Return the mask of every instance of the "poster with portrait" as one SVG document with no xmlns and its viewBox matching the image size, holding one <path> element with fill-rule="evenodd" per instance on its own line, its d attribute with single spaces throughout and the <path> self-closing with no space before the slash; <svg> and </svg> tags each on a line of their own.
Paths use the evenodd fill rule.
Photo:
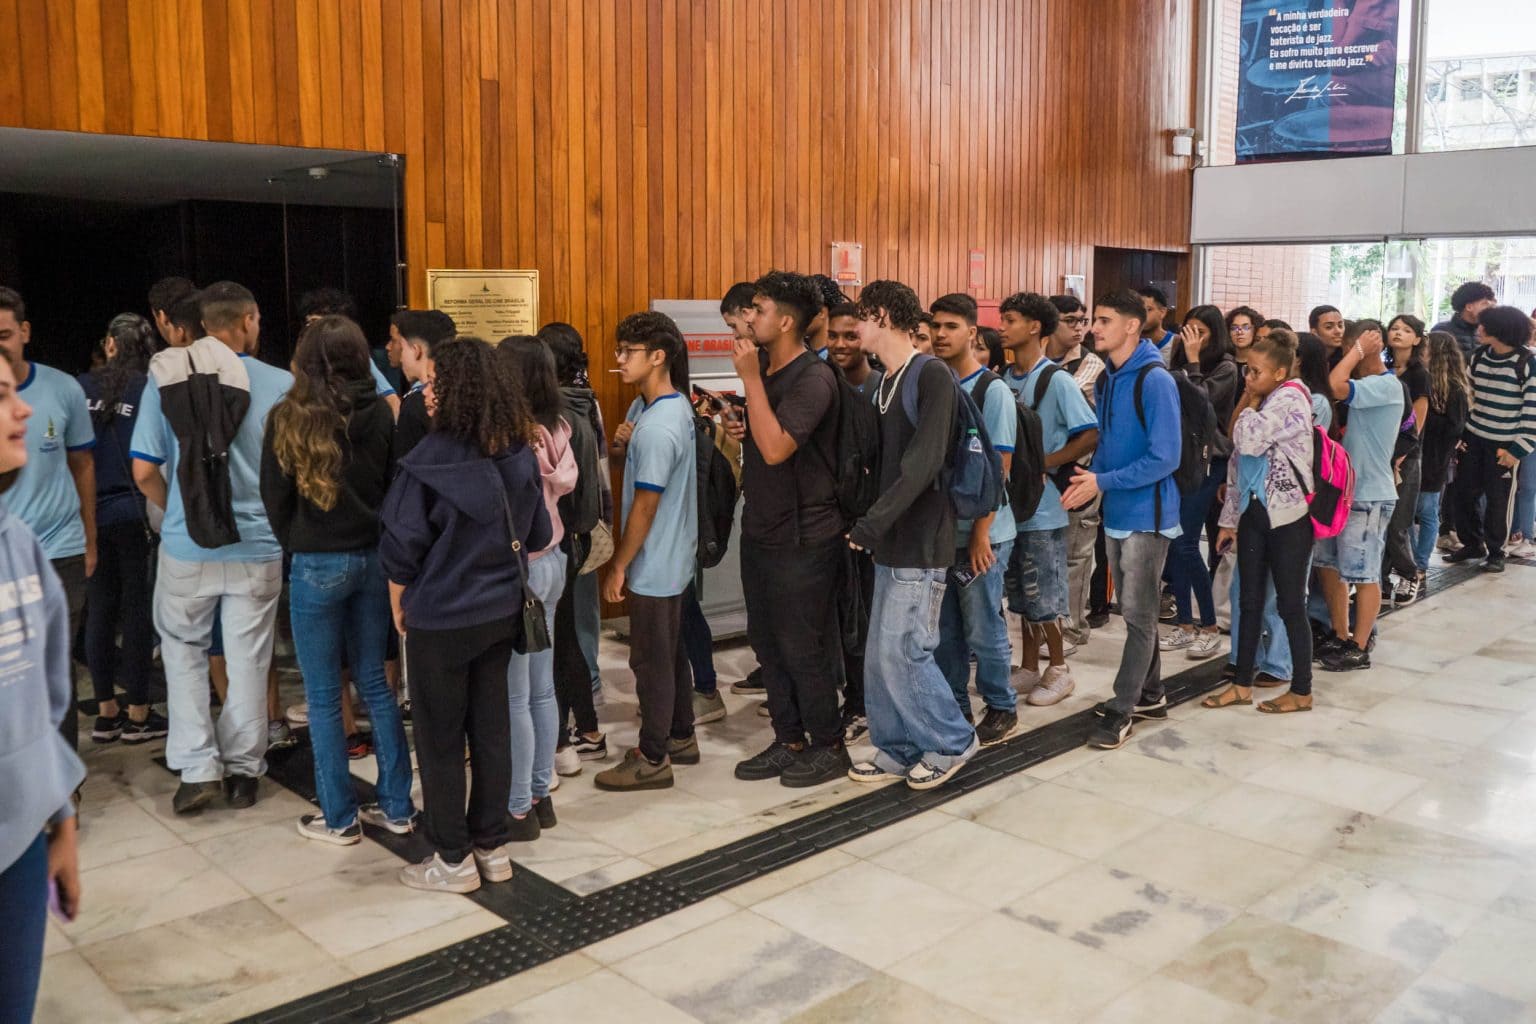
<svg viewBox="0 0 1536 1024">
<path fill-rule="evenodd" d="M 1240 38 L 1238 98 L 1235 148 L 1237 162 L 1391 154 L 1398 55 L 1399 0 L 1243 0 Z"/>
</svg>

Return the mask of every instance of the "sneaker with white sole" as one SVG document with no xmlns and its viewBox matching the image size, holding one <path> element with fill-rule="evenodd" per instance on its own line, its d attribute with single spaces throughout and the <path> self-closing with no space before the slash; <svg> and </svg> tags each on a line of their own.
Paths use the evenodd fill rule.
<svg viewBox="0 0 1536 1024">
<path fill-rule="evenodd" d="M 1442 552 L 1449 553 L 1456 551 L 1461 547 L 1461 543 L 1455 532 L 1454 530 L 1445 535 L 1441 536 L 1436 543 L 1436 549 Z"/>
<path fill-rule="evenodd" d="M 1159 649 L 1163 652 L 1170 652 L 1187 649 L 1195 643 L 1197 636 L 1197 631 L 1177 627 L 1163 633 L 1159 638 Z"/>
<path fill-rule="evenodd" d="M 694 718 L 694 724 L 699 725 L 723 720 L 727 715 L 726 705 L 718 691 L 708 694 L 696 691 L 692 694 Z"/>
<path fill-rule="evenodd" d="M 1065 632 L 1063 634 L 1063 657 L 1070 657 L 1076 653 L 1078 649 L 1078 645 L 1068 638 Z M 1041 641 L 1039 649 L 1039 654 L 1042 659 L 1049 659 L 1050 655 L 1049 647 L 1047 643 Z"/>
<path fill-rule="evenodd" d="M 407 835 L 414 832 L 417 824 L 418 814 L 413 813 L 410 817 L 403 819 L 393 819 L 388 817 L 377 803 L 362 804 L 358 810 L 358 817 L 361 822 L 370 826 L 384 830 L 397 835 Z"/>
<path fill-rule="evenodd" d="M 1213 631 L 1199 630 L 1196 635 L 1194 641 L 1185 649 L 1186 657 L 1191 660 L 1202 660 L 1219 653 L 1221 646 L 1221 636 L 1219 631 Z"/>
<path fill-rule="evenodd" d="M 308 725 L 309 718 L 307 701 L 290 706 L 286 709 L 285 718 L 290 725 L 300 727 Z"/>
<path fill-rule="evenodd" d="M 844 743 L 850 745 L 860 741 L 868 732 L 868 721 L 865 715 L 845 712 L 842 720 Z"/>
<path fill-rule="evenodd" d="M 872 761 L 860 761 L 852 765 L 848 770 L 847 775 L 853 781 L 866 784 L 878 784 L 897 781 L 905 777 L 900 774 L 887 771 Z"/>
<path fill-rule="evenodd" d="M 609 752 L 605 734 L 599 734 L 596 739 L 590 739 L 578 730 L 573 730 L 570 737 L 572 748 L 576 750 L 579 759 L 583 761 L 602 760 L 608 760 Z"/>
<path fill-rule="evenodd" d="M 505 845 L 486 850 L 475 848 L 471 851 L 474 866 L 481 878 L 488 882 L 503 882 L 511 879 L 513 874 L 512 862 Z"/>
<path fill-rule="evenodd" d="M 1028 705 L 1040 707 L 1055 705 L 1075 691 L 1075 681 L 1068 666 L 1048 666 L 1039 686 L 1031 690 L 1027 698 Z"/>
<path fill-rule="evenodd" d="M 1015 691 L 1023 696 L 1032 692 L 1041 684 L 1042 676 L 1038 671 L 1021 668 L 1015 668 L 1010 675 L 1010 684 Z"/>
<path fill-rule="evenodd" d="M 554 758 L 556 777 L 562 776 L 571 777 L 580 775 L 582 771 L 581 757 L 574 745 L 569 745 L 556 750 Z"/>
<path fill-rule="evenodd" d="M 472 856 L 456 864 L 447 863 L 438 853 L 434 853 L 431 857 L 401 869 L 398 876 L 402 884 L 414 889 L 429 891 L 465 894 L 479 890 L 481 883 L 481 875 Z"/>
<path fill-rule="evenodd" d="M 1412 604 L 1419 598 L 1423 583 L 1422 578 L 1416 577 L 1409 579 L 1400 579 L 1392 595 L 1392 604 L 1396 607 L 1401 608 Z"/>
<path fill-rule="evenodd" d="M 1507 553 L 1509 557 L 1521 559 L 1527 559 L 1536 558 L 1536 542 L 1534 542 L 1522 539 L 1510 547 Z"/>
<path fill-rule="evenodd" d="M 761 667 L 752 670 L 744 680 L 734 683 L 731 688 L 731 693 L 739 695 L 761 695 L 766 692 L 766 688 Z"/>
<path fill-rule="evenodd" d="M 356 820 L 350 825 L 344 828 L 331 828 L 322 816 L 306 814 L 300 817 L 297 824 L 298 834 L 305 838 L 340 846 L 348 846 L 360 843 L 362 836 L 361 824 Z"/>
</svg>

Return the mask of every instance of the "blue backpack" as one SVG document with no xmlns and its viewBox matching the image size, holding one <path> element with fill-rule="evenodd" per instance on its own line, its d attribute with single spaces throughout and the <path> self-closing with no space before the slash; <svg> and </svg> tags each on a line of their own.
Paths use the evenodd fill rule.
<svg viewBox="0 0 1536 1024">
<path fill-rule="evenodd" d="M 950 453 L 941 472 L 938 486 L 947 491 L 956 519 L 972 520 L 996 511 L 1007 499 L 1001 459 L 991 443 L 981 412 L 973 398 L 955 381 L 958 427 Z M 913 359 L 901 384 L 903 409 L 909 421 L 916 427 L 918 416 L 918 382 L 923 366 L 936 357 L 919 353 Z"/>
</svg>

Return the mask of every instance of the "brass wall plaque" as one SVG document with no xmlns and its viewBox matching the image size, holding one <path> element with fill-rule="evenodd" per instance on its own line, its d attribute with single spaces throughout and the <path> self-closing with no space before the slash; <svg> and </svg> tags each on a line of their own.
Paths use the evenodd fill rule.
<svg viewBox="0 0 1536 1024">
<path fill-rule="evenodd" d="M 452 317 L 459 333 L 478 336 L 493 344 L 510 335 L 531 335 L 537 332 L 539 324 L 539 272 L 535 270 L 499 270 L 427 269 L 428 306 Z"/>
</svg>

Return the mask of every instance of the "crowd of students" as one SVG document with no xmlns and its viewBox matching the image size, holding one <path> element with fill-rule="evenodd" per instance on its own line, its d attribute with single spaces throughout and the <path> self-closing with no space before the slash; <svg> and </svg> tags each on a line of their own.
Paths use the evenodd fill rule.
<svg viewBox="0 0 1536 1024">
<path fill-rule="evenodd" d="M 496 341 L 462 336 L 444 313 L 405 309 L 392 316 L 388 345 L 374 353 L 339 292 L 311 294 L 289 370 L 256 359 L 262 311 L 244 286 L 168 279 L 150 291 L 151 317 L 114 317 L 79 380 L 33 361 L 23 297 L 0 287 L 0 528 L 9 576 L 0 587 L 5 646 L 0 782 L 24 804 L 0 826 L 0 898 L 35 904 L 37 877 L 54 877 L 66 912 L 79 900 L 71 797 L 80 781 L 69 651 L 79 616 L 98 709 L 92 739 L 136 743 L 165 736 L 177 814 L 253 805 L 269 747 L 290 742 L 271 665 L 283 589 L 307 701 L 288 715 L 309 728 L 319 809 L 296 823 L 304 838 L 348 846 L 368 827 L 425 834 L 435 853 L 400 873 L 410 887 L 462 893 L 512 876 L 507 847 L 557 825 L 551 792 L 586 762 L 612 759 L 596 715 L 598 596 L 625 602 L 640 739 L 593 779 L 605 791 L 657 790 L 701 758 L 695 727 L 725 718 L 695 581 L 728 542 L 740 485 L 740 561 L 755 671 L 732 689 L 763 696 L 773 742 L 734 767 L 738 779 L 805 788 L 841 778 L 932 788 L 1020 729 L 1020 705 L 1052 706 L 1075 692 L 1069 659 L 1109 618 L 1111 593 L 1126 630 L 1112 696 L 1098 706 L 1090 746 L 1117 749 L 1140 720 L 1167 716 L 1162 656 L 1219 654 L 1218 605 L 1231 607 L 1227 683 L 1205 707 L 1251 706 L 1255 687 L 1288 687 L 1257 708 L 1272 715 L 1310 710 L 1313 660 L 1332 672 L 1368 668 L 1380 606 L 1417 600 L 1437 537 L 1447 560 L 1502 571 L 1514 509 L 1515 555 L 1534 553 L 1536 420 L 1530 320 L 1475 282 L 1455 291 L 1455 317 L 1428 334 L 1415 316 L 1349 322 L 1331 305 L 1312 310 L 1305 334 L 1248 308 L 1193 307 L 1171 331 L 1166 297 L 1153 288 L 1107 293 L 1094 302 L 1019 292 L 1000 303 L 998 330 L 979 327 L 976 301 L 956 292 L 923 305 L 907 285 L 875 280 L 852 302 L 828 278 L 776 271 L 730 288 L 721 304 L 743 393 L 725 396 L 690 387 L 683 334 L 665 314 L 641 311 L 617 325 L 613 363 L 637 396 L 610 436 L 587 378 L 583 338 L 567 323 Z M 379 771 L 374 802 L 359 805 L 348 768 L 364 710 Z M 156 638 L 167 681 L 167 715 L 151 707 L 149 681 Z M 407 719 L 423 790 L 414 807 Z M 622 461 L 622 491 L 611 494 L 608 458 Z M 1019 616 L 1023 645 L 1012 650 L 1008 616 Z M 874 754 L 854 762 L 848 746 L 864 739 Z"/>
</svg>

